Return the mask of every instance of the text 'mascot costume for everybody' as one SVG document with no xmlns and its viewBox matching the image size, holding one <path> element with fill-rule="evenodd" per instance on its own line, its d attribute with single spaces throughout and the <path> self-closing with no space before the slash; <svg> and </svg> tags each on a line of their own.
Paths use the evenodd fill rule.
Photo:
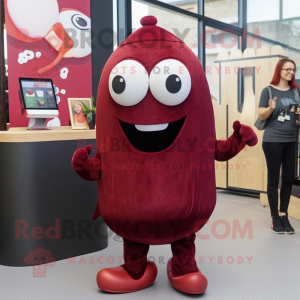
<svg viewBox="0 0 300 300">
<path fill-rule="evenodd" d="M 213 212 L 216 202 L 216 192 L 214 160 L 227 161 L 239 153 L 246 145 L 253 146 L 257 143 L 257 136 L 251 128 L 236 121 L 233 125 L 234 133 L 225 141 L 216 141 L 213 108 L 209 89 L 204 71 L 197 57 L 182 41 L 172 34 L 156 25 L 157 21 L 155 17 L 149 16 L 141 20 L 142 27 L 125 40 L 111 56 L 104 67 L 99 86 L 97 104 L 97 154 L 91 159 L 87 159 L 91 151 L 91 146 L 76 151 L 73 157 L 72 164 L 78 175 L 87 180 L 98 180 L 99 201 L 93 219 L 101 215 L 109 228 L 124 239 L 124 265 L 114 268 L 100 270 L 97 276 L 97 282 L 100 289 L 119 293 L 136 291 L 145 288 L 153 283 L 157 274 L 156 264 L 147 261 L 149 245 L 171 244 L 173 258 L 169 260 L 167 267 L 168 277 L 173 287 L 181 291 L 192 294 L 203 293 L 207 287 L 207 280 L 197 267 L 195 260 L 195 233 L 203 227 Z"/>
</svg>

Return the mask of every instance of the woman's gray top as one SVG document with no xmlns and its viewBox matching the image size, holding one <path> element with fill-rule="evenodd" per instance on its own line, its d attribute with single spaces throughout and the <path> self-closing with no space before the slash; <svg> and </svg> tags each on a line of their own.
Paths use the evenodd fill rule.
<svg viewBox="0 0 300 300">
<path fill-rule="evenodd" d="M 296 142 L 296 117 L 295 113 L 290 111 L 290 104 L 297 104 L 295 97 L 294 91 L 291 87 L 288 91 L 281 91 L 270 86 L 272 93 L 273 100 L 277 96 L 276 106 L 274 110 L 269 117 L 267 125 L 264 132 L 263 139 L 264 142 Z M 269 92 L 267 87 L 263 89 L 260 100 L 259 107 L 269 107 Z M 285 109 L 287 109 L 287 114 L 290 118 L 290 120 L 284 119 L 286 120 L 283 122 L 277 120 L 280 115 L 280 110 L 282 111 L 284 117 Z M 300 90 L 298 87 L 298 91 L 300 95 Z M 298 107 L 300 108 L 300 103 L 298 103 Z"/>
</svg>

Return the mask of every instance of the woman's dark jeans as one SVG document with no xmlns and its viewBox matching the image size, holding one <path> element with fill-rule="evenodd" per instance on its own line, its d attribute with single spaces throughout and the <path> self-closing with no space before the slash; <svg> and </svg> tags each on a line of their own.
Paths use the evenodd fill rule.
<svg viewBox="0 0 300 300">
<path fill-rule="evenodd" d="M 282 164 L 282 183 L 280 193 L 280 212 L 287 213 L 291 193 L 292 189 L 292 185 L 295 177 L 295 142 L 263 142 L 262 147 L 265 154 L 267 165 L 268 172 L 267 193 L 271 212 L 271 216 L 278 216 L 278 190 L 280 167 Z"/>
</svg>

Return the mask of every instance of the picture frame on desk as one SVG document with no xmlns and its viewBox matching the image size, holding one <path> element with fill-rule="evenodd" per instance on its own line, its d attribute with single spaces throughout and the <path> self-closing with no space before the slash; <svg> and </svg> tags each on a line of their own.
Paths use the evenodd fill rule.
<svg viewBox="0 0 300 300">
<path fill-rule="evenodd" d="M 91 106 L 91 99 L 89 98 L 68 98 L 68 102 L 70 117 L 71 125 L 72 129 L 77 130 L 84 130 L 89 129 L 89 126 L 87 118 L 84 114 L 84 107 L 82 103 L 84 103 L 90 110 Z"/>
</svg>

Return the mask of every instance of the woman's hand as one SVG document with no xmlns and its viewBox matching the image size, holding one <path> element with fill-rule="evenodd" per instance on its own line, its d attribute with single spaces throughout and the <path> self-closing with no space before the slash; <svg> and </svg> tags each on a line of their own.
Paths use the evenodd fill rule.
<svg viewBox="0 0 300 300">
<path fill-rule="evenodd" d="M 270 98 L 269 102 L 269 106 L 271 110 L 274 110 L 276 106 L 277 97 L 275 97 L 272 101 Z"/>
<path fill-rule="evenodd" d="M 258 117 L 259 115 L 260 120 L 263 120 L 262 121 L 267 119 L 272 113 L 276 107 L 276 105 L 277 97 L 276 97 L 272 100 L 271 98 L 269 101 L 269 106 L 268 108 L 260 107 L 259 108 L 259 112 Z"/>
<path fill-rule="evenodd" d="M 296 110 L 295 114 L 300 114 L 300 108 L 297 108 L 297 112 Z"/>
</svg>

